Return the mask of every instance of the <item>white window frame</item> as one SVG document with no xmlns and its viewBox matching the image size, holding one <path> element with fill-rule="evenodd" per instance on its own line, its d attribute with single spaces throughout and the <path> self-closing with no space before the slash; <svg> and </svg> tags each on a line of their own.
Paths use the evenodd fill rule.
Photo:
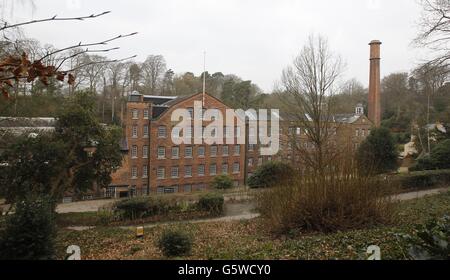
<svg viewBox="0 0 450 280">
<path fill-rule="evenodd" d="M 165 159 L 166 157 L 166 148 L 161 146 L 162 147 L 158 147 L 157 150 L 157 158 L 160 159 Z M 163 155 L 159 153 L 161 152 L 159 151 L 164 151 L 163 154 Z"/>
<path fill-rule="evenodd" d="M 157 179 L 165 179 L 165 167 L 158 167 L 157 170 Z"/>
<path fill-rule="evenodd" d="M 184 167 L 185 171 L 184 169 L 185 174 L 184 172 L 185 176 L 183 177 L 190 178 L 192 177 L 192 166 L 190 165 L 188 165 Z M 190 170 L 189 171 L 189 172 L 186 171 Z"/>
</svg>

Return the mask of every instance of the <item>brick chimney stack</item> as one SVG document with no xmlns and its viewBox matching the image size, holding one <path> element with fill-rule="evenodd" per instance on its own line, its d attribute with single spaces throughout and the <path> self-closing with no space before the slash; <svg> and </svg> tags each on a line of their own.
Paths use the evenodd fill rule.
<svg viewBox="0 0 450 280">
<path fill-rule="evenodd" d="M 373 122 L 375 127 L 380 127 L 381 123 L 381 107 L 380 84 L 380 47 L 382 43 L 378 40 L 374 40 L 369 43 L 370 47 L 370 66 L 369 89 L 369 97 L 368 104 L 369 102 L 368 114 L 368 118 Z"/>
</svg>

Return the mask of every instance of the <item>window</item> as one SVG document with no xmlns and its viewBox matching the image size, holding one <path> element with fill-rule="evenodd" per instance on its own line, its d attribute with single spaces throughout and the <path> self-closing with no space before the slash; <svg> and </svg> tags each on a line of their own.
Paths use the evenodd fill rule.
<svg viewBox="0 0 450 280">
<path fill-rule="evenodd" d="M 185 147 L 185 157 L 188 158 L 192 158 L 193 154 L 193 149 L 190 145 L 189 147 Z"/>
<path fill-rule="evenodd" d="M 211 164 L 210 167 L 210 175 L 213 176 L 217 174 L 217 165 L 215 164 Z"/>
<path fill-rule="evenodd" d="M 179 167 L 172 167 L 171 172 L 171 177 L 174 178 L 178 178 L 179 176 Z"/>
<path fill-rule="evenodd" d="M 166 127 L 164 126 L 159 126 L 158 129 L 158 138 L 166 138 Z"/>
<path fill-rule="evenodd" d="M 241 135 L 241 127 L 237 126 L 236 128 L 235 126 L 235 135 L 236 137 L 240 137 Z"/>
<path fill-rule="evenodd" d="M 255 149 L 255 144 L 249 144 L 249 151 L 254 151 Z"/>
<path fill-rule="evenodd" d="M 187 192 L 192 192 L 192 185 L 184 185 L 183 190 L 184 188 L 184 192 L 189 193 Z"/>
<path fill-rule="evenodd" d="M 109 198 L 113 198 L 115 194 L 115 187 L 108 187 L 106 188 L 105 197 Z"/>
<path fill-rule="evenodd" d="M 181 128 L 179 127 L 173 127 L 172 132 L 172 138 L 175 139 L 180 139 L 181 137 Z"/>
<path fill-rule="evenodd" d="M 199 148 L 198 146 L 198 150 L 197 152 L 199 157 L 204 157 L 205 155 L 205 148 L 204 146 L 200 146 Z"/>
<path fill-rule="evenodd" d="M 249 158 L 248 161 L 248 165 L 249 167 L 253 166 L 253 158 Z"/>
<path fill-rule="evenodd" d="M 240 164 L 238 163 L 234 163 L 233 166 L 233 173 L 239 173 L 240 171 Z"/>
<path fill-rule="evenodd" d="M 132 136 L 133 138 L 137 138 L 138 136 L 138 128 L 135 124 L 132 128 Z"/>
<path fill-rule="evenodd" d="M 143 130 L 143 136 L 144 138 L 148 138 L 149 136 L 149 127 L 148 125 L 144 125 Z"/>
<path fill-rule="evenodd" d="M 198 176 L 204 176 L 205 174 L 205 165 L 199 165 L 198 168 Z"/>
<path fill-rule="evenodd" d="M 150 110 L 146 109 L 143 111 L 144 119 L 149 119 L 149 111 Z"/>
<path fill-rule="evenodd" d="M 263 163 L 263 158 L 261 157 L 259 157 L 258 162 L 258 166 L 261 166 Z"/>
<path fill-rule="evenodd" d="M 137 109 L 133 109 L 132 112 L 132 119 L 138 119 L 139 116 L 138 111 Z"/>
<path fill-rule="evenodd" d="M 301 128 L 299 127 L 296 128 L 296 133 L 297 135 L 301 135 Z"/>
<path fill-rule="evenodd" d="M 172 187 L 168 187 L 164 188 L 164 193 L 177 193 L 178 191 L 178 186 L 170 186 Z"/>
<path fill-rule="evenodd" d="M 185 166 L 185 177 L 192 177 L 192 166 Z"/>
<path fill-rule="evenodd" d="M 194 117 L 194 108 L 190 107 L 192 108 L 187 108 L 188 111 L 191 119 L 191 121 Z"/>
<path fill-rule="evenodd" d="M 360 130 L 358 129 L 357 129 L 355 130 L 356 134 L 357 138 L 360 134 Z"/>
<path fill-rule="evenodd" d="M 164 179 L 165 177 L 165 168 L 163 167 L 158 167 L 157 172 L 157 179 Z"/>
<path fill-rule="evenodd" d="M 190 127 L 185 127 L 186 138 L 192 138 L 193 133 L 192 132 L 193 130 L 192 126 L 188 126 Z"/>
<path fill-rule="evenodd" d="M 144 178 L 148 178 L 148 166 L 144 165 L 143 168 L 143 173 L 142 177 Z"/>
<path fill-rule="evenodd" d="M 240 155 L 240 147 L 241 149 L 240 145 L 235 145 L 234 150 L 234 154 L 236 155 Z"/>
<path fill-rule="evenodd" d="M 165 147 L 158 147 L 157 154 L 158 158 L 160 159 L 164 159 L 165 157 Z"/>
<path fill-rule="evenodd" d="M 178 159 L 179 157 L 179 147 L 172 147 L 172 158 L 174 159 Z"/>
<path fill-rule="evenodd" d="M 222 163 L 222 174 L 226 174 L 224 175 L 228 174 L 228 167 L 229 169 L 228 163 L 224 163 L 223 165 Z"/>
<path fill-rule="evenodd" d="M 270 161 L 272 161 L 272 157 L 270 155 L 267 160 Z"/>
<path fill-rule="evenodd" d="M 198 191 L 204 191 L 206 189 L 206 185 L 203 183 L 201 183 L 197 185 L 196 184 L 195 189 Z"/>
<path fill-rule="evenodd" d="M 133 166 L 131 170 L 131 175 L 132 179 L 136 179 L 138 176 L 138 172 L 137 167 Z"/>
<path fill-rule="evenodd" d="M 229 154 L 229 147 L 227 146 L 223 146 L 222 148 L 222 152 L 223 156 L 228 156 Z"/>
<path fill-rule="evenodd" d="M 148 158 L 149 153 L 148 146 L 143 146 L 143 156 L 142 154 L 143 158 Z"/>
<path fill-rule="evenodd" d="M 132 158 L 137 158 L 138 151 L 138 147 L 135 145 L 132 146 L 132 150 L 131 154 Z"/>
<path fill-rule="evenodd" d="M 224 134 L 226 138 L 231 138 L 232 131 L 232 127 L 228 127 L 228 126 L 223 129 L 225 129 Z"/>
<path fill-rule="evenodd" d="M 361 136 L 364 137 L 365 137 L 365 129 L 362 129 L 361 132 Z"/>
<path fill-rule="evenodd" d="M 215 146 L 211 146 L 210 155 L 212 157 L 216 157 L 217 155 L 218 147 L 214 145 Z"/>
</svg>

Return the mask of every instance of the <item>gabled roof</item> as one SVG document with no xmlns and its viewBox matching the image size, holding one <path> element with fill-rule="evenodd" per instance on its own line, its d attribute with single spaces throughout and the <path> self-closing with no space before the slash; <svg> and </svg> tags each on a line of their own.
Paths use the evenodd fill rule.
<svg viewBox="0 0 450 280">
<path fill-rule="evenodd" d="M 147 95 L 143 95 L 145 103 L 146 102 L 150 102 L 153 104 L 157 105 L 161 105 L 169 102 L 173 100 L 179 98 L 176 96 L 159 96 Z"/>
</svg>

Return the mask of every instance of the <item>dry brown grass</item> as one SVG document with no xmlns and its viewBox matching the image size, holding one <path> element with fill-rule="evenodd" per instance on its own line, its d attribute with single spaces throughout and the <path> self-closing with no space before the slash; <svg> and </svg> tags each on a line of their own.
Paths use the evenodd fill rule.
<svg viewBox="0 0 450 280">
<path fill-rule="evenodd" d="M 261 193 L 257 198 L 259 211 L 274 231 L 285 232 L 292 230 L 330 232 L 366 228 L 392 222 L 394 204 L 389 195 L 395 187 L 393 183 L 383 177 L 375 177 L 363 176 L 358 173 L 352 163 L 345 164 L 345 160 L 340 166 L 336 165 L 321 174 L 313 172 L 302 176 L 294 175 L 291 181 Z"/>
</svg>

